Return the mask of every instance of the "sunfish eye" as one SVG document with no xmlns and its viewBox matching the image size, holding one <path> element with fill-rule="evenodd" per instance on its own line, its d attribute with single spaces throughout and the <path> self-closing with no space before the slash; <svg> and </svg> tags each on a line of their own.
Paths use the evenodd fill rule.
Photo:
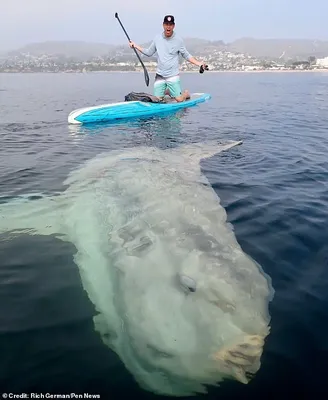
<svg viewBox="0 0 328 400">
<path fill-rule="evenodd" d="M 195 292 L 196 290 L 196 281 L 191 278 L 185 275 L 179 275 L 179 280 L 181 285 L 186 289 L 191 292 Z"/>
</svg>

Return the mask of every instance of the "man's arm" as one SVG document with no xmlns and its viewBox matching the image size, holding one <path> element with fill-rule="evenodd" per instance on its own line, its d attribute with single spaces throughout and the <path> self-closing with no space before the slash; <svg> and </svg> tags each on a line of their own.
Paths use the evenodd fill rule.
<svg viewBox="0 0 328 400">
<path fill-rule="evenodd" d="M 204 62 L 199 61 L 189 53 L 185 46 L 183 42 L 182 42 L 181 46 L 179 50 L 180 53 L 184 59 L 193 64 L 200 67 L 202 65 L 204 65 Z"/>
<path fill-rule="evenodd" d="M 153 41 L 147 49 L 144 49 L 140 46 L 131 41 L 130 40 L 129 44 L 131 48 L 134 47 L 138 50 L 143 54 L 149 57 L 150 57 L 156 52 L 156 48 L 155 41 Z"/>
<path fill-rule="evenodd" d="M 200 61 L 199 61 L 195 58 L 194 57 L 190 57 L 188 60 L 189 62 L 195 65 L 200 67 L 200 66 L 204 65 L 204 63 Z"/>
</svg>

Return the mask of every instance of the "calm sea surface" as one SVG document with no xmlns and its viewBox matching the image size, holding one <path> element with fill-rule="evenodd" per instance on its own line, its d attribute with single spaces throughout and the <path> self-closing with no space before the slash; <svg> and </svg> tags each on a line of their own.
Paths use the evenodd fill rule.
<svg viewBox="0 0 328 400">
<path fill-rule="evenodd" d="M 33 192 L 49 193 L 63 189 L 63 181 L 69 172 L 100 152 L 131 146 L 148 145 L 163 148 L 177 146 L 181 143 L 211 138 L 220 139 L 243 139 L 243 143 L 233 157 L 221 154 L 202 162 L 202 170 L 212 184 L 234 227 L 236 236 L 244 251 L 252 256 L 272 278 L 275 296 L 270 308 L 272 329 L 266 344 L 259 373 L 249 385 L 230 383 L 211 390 L 207 396 L 197 396 L 205 399 L 248 398 L 300 398 L 299 391 L 308 399 L 328 398 L 327 378 L 328 362 L 328 73 L 212 73 L 183 75 L 183 83 L 192 91 L 212 92 L 212 101 L 173 116 L 134 123 L 83 128 L 67 126 L 67 114 L 75 108 L 106 102 L 121 101 L 129 91 L 146 91 L 142 73 L 100 73 L 96 74 L 0 74 L 0 194 L 13 196 Z M 137 386 L 116 355 L 103 345 L 93 326 L 94 309 L 82 287 L 77 268 L 73 261 L 75 246 L 46 236 L 20 236 L 10 241 L 4 233 L 0 238 L 0 392 L 75 393 L 101 394 L 103 399 L 129 398 L 152 399 L 161 397 L 143 391 Z"/>
</svg>

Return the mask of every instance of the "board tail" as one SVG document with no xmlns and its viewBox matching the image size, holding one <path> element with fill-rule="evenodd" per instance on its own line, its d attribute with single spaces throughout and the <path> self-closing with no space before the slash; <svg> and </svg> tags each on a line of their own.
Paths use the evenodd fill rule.
<svg viewBox="0 0 328 400">
<path fill-rule="evenodd" d="M 13 198 L 5 197 L 0 197 L 0 234 L 7 233 L 14 235 L 25 233 L 32 235 L 36 234 L 45 235 L 55 234 L 60 232 L 60 225 L 62 220 L 61 216 L 62 210 L 57 196 L 49 197 L 37 194 L 38 195 L 33 195 L 21 196 Z"/>
</svg>

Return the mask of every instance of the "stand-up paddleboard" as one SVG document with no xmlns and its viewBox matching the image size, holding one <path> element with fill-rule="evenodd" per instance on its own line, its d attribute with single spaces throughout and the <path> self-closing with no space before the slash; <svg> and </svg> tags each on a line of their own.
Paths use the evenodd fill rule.
<svg viewBox="0 0 328 400">
<path fill-rule="evenodd" d="M 176 102 L 175 100 L 165 103 L 157 103 L 141 101 L 127 101 L 77 109 L 71 112 L 68 117 L 68 123 L 73 124 L 84 124 L 104 122 L 115 120 L 118 120 L 152 116 L 176 111 L 182 109 L 194 106 L 199 103 L 204 102 L 210 99 L 212 95 L 205 93 L 191 93 L 191 98 L 183 102 Z"/>
</svg>

